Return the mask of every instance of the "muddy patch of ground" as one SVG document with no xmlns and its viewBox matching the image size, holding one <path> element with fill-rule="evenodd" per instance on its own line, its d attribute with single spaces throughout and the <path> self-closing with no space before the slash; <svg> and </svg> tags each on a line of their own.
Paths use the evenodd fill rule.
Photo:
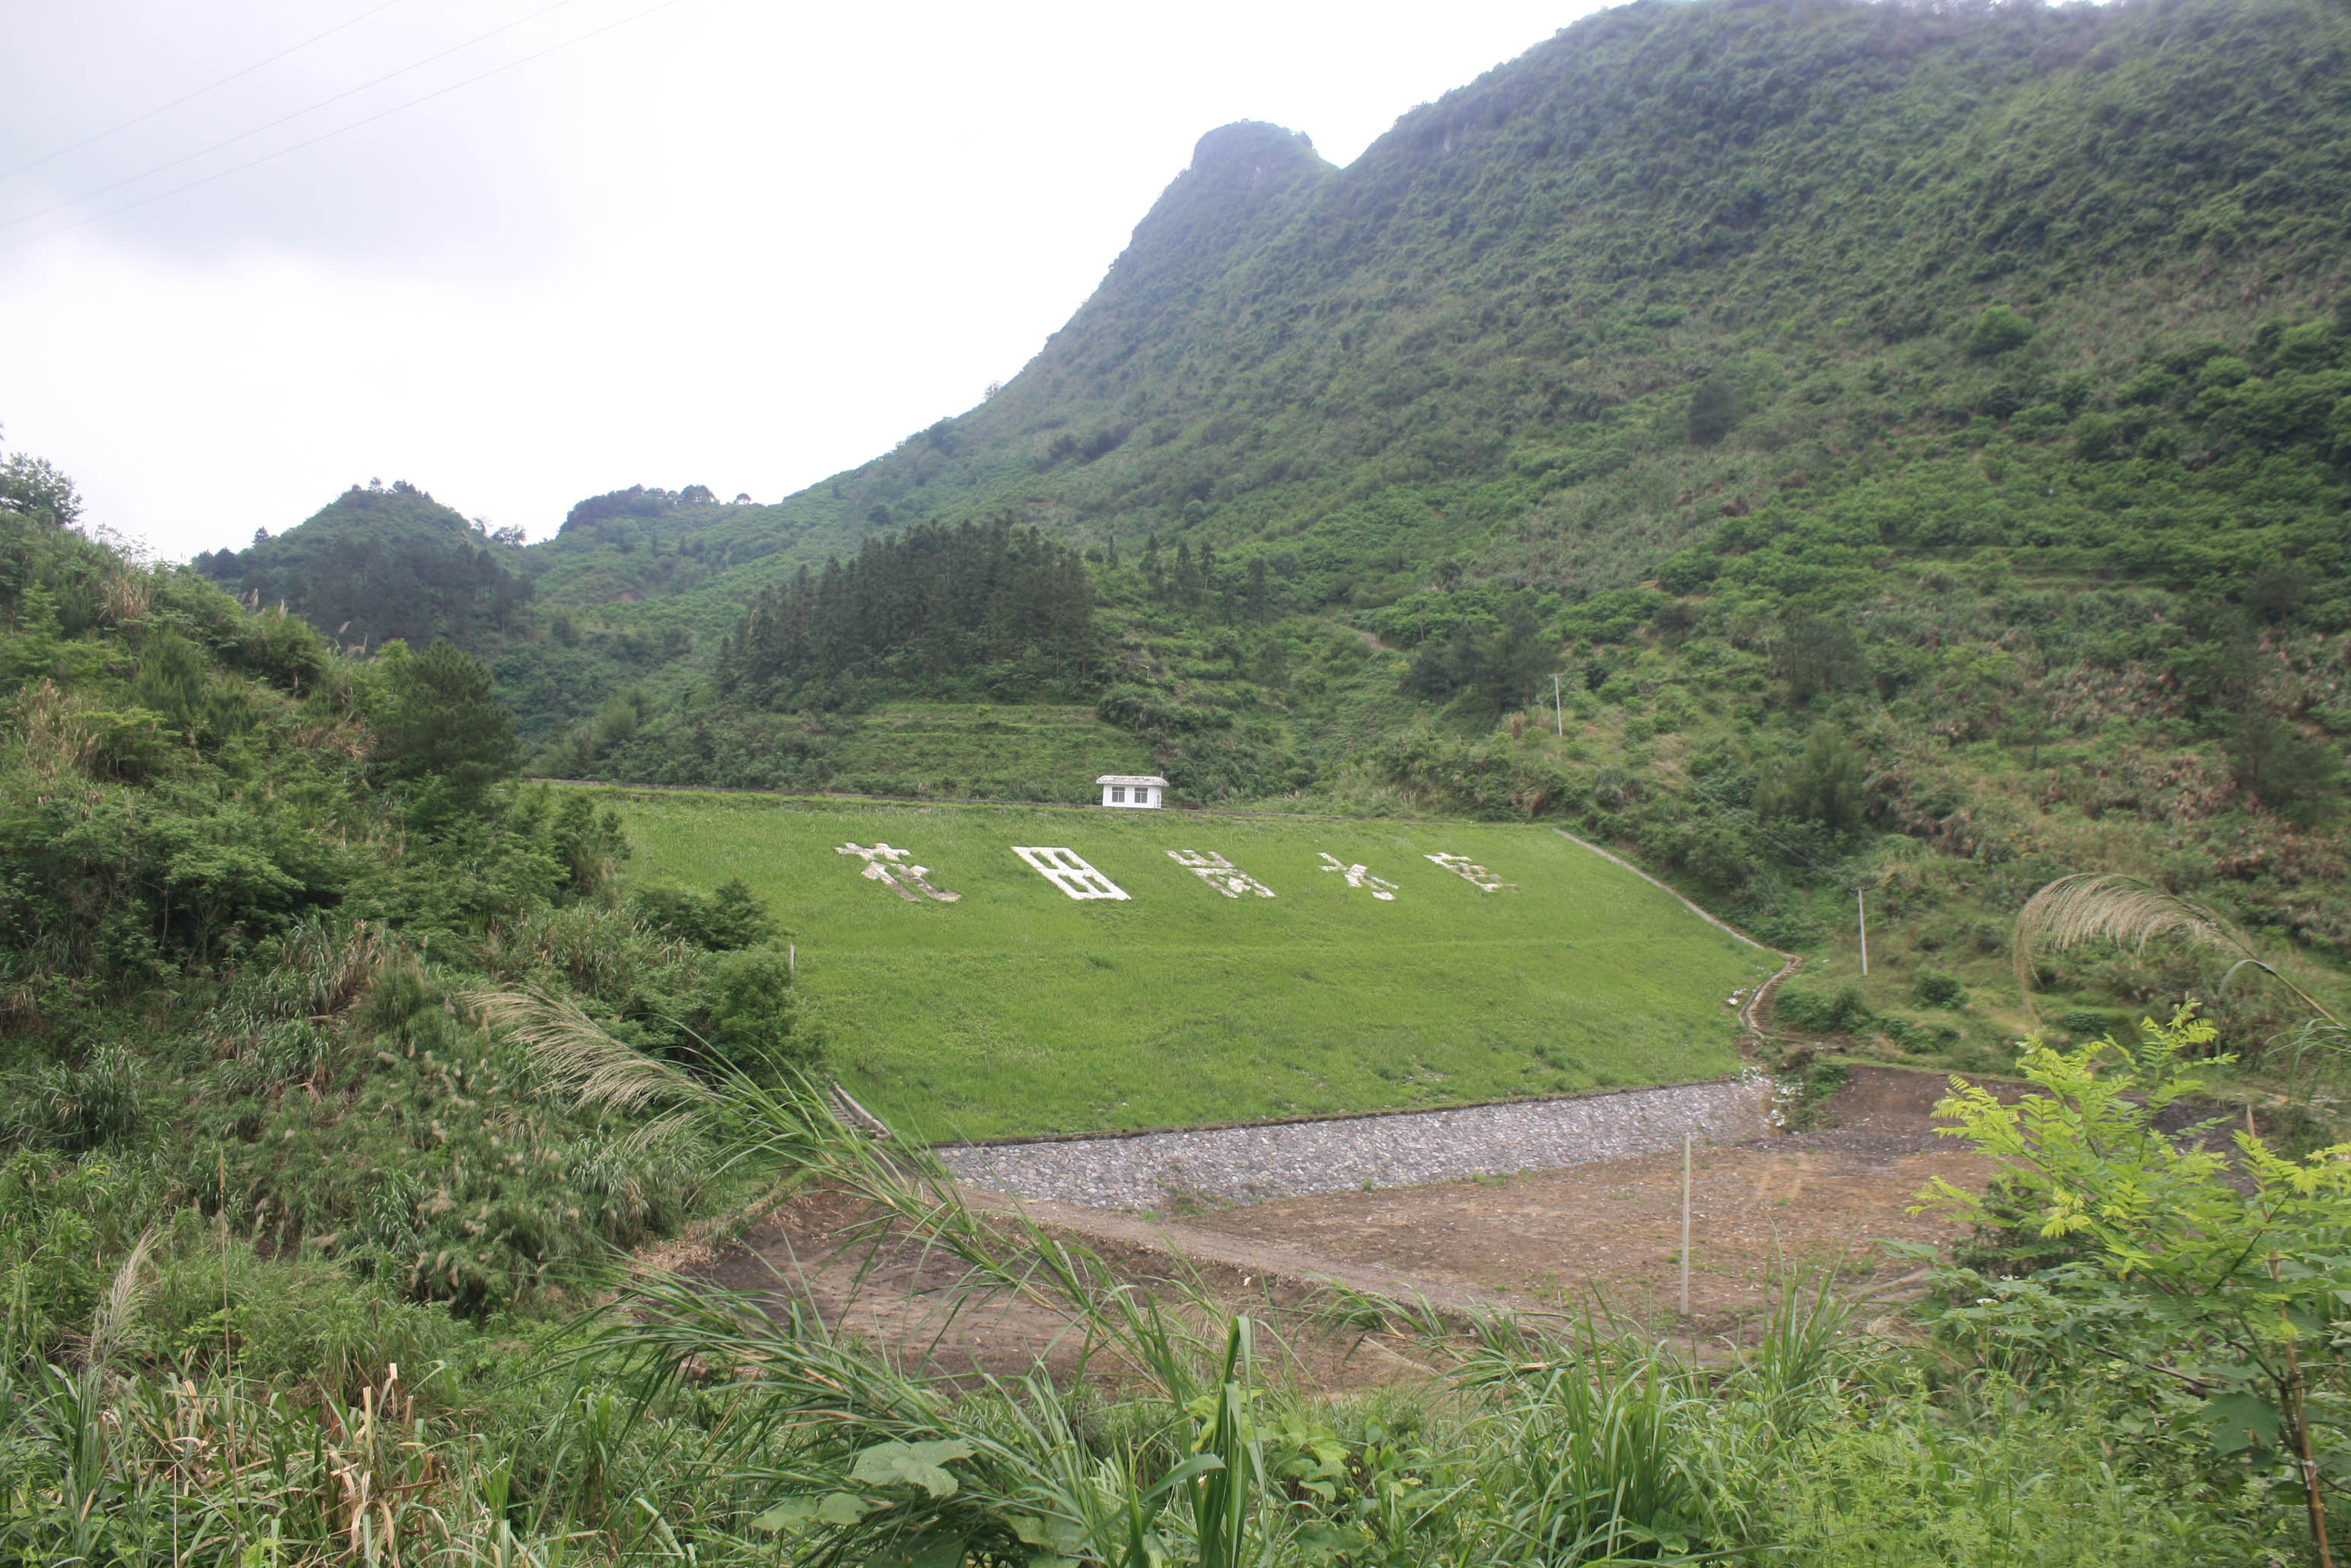
<svg viewBox="0 0 2351 1568">
<path fill-rule="evenodd" d="M 1162 1218 L 1046 1203 L 1027 1206 L 1031 1219 L 1091 1249 L 1123 1277 L 1176 1302 L 1196 1291 L 1221 1309 L 1257 1312 L 1292 1345 L 1307 1375 L 1329 1387 L 1425 1375 L 1407 1344 L 1329 1333 L 1333 1299 L 1346 1292 L 1422 1299 L 1456 1322 L 1486 1310 L 1578 1311 L 1595 1300 L 1616 1315 L 1664 1333 L 1736 1336 L 1757 1324 L 1770 1301 L 1775 1268 L 1835 1269 L 1848 1296 L 1899 1298 L 1917 1291 L 1917 1265 L 1887 1256 L 1879 1242 L 1949 1240 L 1949 1221 L 1907 1212 L 1936 1176 L 1972 1188 L 1992 1175 L 1991 1164 L 1937 1135 L 1930 1110 L 1947 1084 L 1936 1076 L 1860 1066 L 1808 1132 L 1750 1143 L 1700 1147 L 1694 1159 L 1690 1316 L 1677 1314 L 1681 1158 L 1678 1153 L 1598 1161 L 1553 1171 L 1289 1198 Z M 1065 1313 L 1034 1301 L 965 1290 L 963 1264 L 904 1239 L 875 1253 L 841 1251 L 860 1211 L 840 1195 L 815 1195 L 788 1206 L 704 1270 L 733 1288 L 797 1296 L 832 1326 L 940 1372 L 1020 1373 L 1039 1360 L 1066 1368 L 1077 1344 Z M 973 1190 L 974 1206 L 1008 1208 L 1011 1200 Z"/>
<path fill-rule="evenodd" d="M 1186 1227 L 1235 1239 L 1267 1241 L 1357 1266 L 1374 1266 L 1436 1283 L 1497 1293 L 1522 1309 L 1576 1309 L 1595 1299 L 1627 1319 L 1663 1330 L 1678 1317 L 1681 1158 L 1678 1153 L 1599 1162 L 1549 1172 L 1281 1200 L 1186 1218 Z M 1692 1168 L 1691 1319 L 1677 1332 L 1726 1333 L 1763 1312 L 1777 1267 L 1836 1268 L 1848 1294 L 1905 1293 L 1917 1265 L 1887 1256 L 1879 1242 L 1944 1242 L 1955 1228 L 1939 1216 L 1909 1214 L 1920 1192 L 1937 1176 L 1972 1188 L 1993 1174 L 1990 1163 L 1936 1134 L 1930 1109 L 1946 1086 L 1938 1077 L 1859 1067 L 1813 1130 L 1795 1136 L 1697 1150 Z"/>
<path fill-rule="evenodd" d="M 819 1193 L 791 1202 L 693 1271 L 731 1290 L 801 1305 L 834 1333 L 874 1346 L 912 1368 L 954 1380 L 1019 1376 L 1041 1364 L 1060 1377 L 1073 1371 L 1084 1344 L 1073 1317 L 1051 1293 L 978 1287 L 966 1264 L 943 1249 L 898 1236 L 876 1247 L 862 1202 L 839 1193 Z M 1312 1268 L 1316 1276 L 1222 1257 L 1218 1239 L 1178 1233 L 1128 1217 L 1047 1204 L 1032 1206 L 1029 1218 L 1105 1264 L 1113 1280 L 1148 1291 L 1183 1327 L 1209 1337 L 1222 1333 L 1207 1314 L 1248 1312 L 1259 1325 L 1259 1354 L 1290 1363 L 1310 1384 L 1332 1389 L 1373 1386 L 1432 1375 L 1409 1344 L 1345 1320 L 1332 1310 L 1332 1292 L 1319 1276 L 1328 1260 L 1286 1260 Z M 1001 1256 L 1017 1269 L 1038 1261 L 1017 1226 L 1005 1224 Z M 972 1192 L 973 1206 L 1010 1219 L 1010 1202 L 990 1193 Z M 1134 1372 L 1098 1359 L 1094 1371 L 1114 1382 Z"/>
</svg>

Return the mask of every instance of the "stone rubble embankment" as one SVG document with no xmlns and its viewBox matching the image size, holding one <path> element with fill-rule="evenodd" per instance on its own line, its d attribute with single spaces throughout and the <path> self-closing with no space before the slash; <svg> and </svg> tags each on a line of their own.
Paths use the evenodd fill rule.
<svg viewBox="0 0 2351 1568">
<path fill-rule="evenodd" d="M 1396 1186 L 1465 1176 L 1506 1175 L 1655 1153 L 1679 1147 L 1687 1132 L 1716 1144 L 1740 1143 L 1771 1134 L 1770 1080 L 1749 1077 L 1547 1100 L 1330 1119 L 1030 1142 L 941 1146 L 935 1153 L 961 1180 L 1022 1197 L 1134 1212 L 1189 1203 L 1214 1206 L 1372 1186 Z"/>
</svg>

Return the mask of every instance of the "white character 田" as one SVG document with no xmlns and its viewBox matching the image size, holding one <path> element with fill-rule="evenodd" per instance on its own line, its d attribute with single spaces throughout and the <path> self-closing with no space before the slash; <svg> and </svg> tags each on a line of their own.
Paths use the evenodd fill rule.
<svg viewBox="0 0 2351 1568">
<path fill-rule="evenodd" d="M 1489 894 L 1507 887 L 1515 890 L 1516 884 L 1507 883 L 1483 866 L 1473 862 L 1465 855 L 1448 854 L 1428 854 L 1424 857 L 1442 868 L 1451 871 Z"/>
<path fill-rule="evenodd" d="M 959 901 L 960 894 L 935 886 L 928 882 L 929 868 L 915 864 L 900 864 L 909 860 L 912 852 L 880 842 L 869 848 L 853 841 L 836 848 L 836 853 L 860 856 L 865 862 L 860 874 L 894 891 L 903 900 L 916 901 L 919 894 L 945 904 Z"/>
<path fill-rule="evenodd" d="M 1229 898 L 1238 898 L 1244 892 L 1269 898 L 1276 896 L 1271 890 L 1235 866 L 1220 853 L 1170 850 L 1165 852 L 1171 859 L 1187 869 Z"/>
<path fill-rule="evenodd" d="M 1398 885 L 1370 874 L 1364 864 L 1345 864 L 1323 851 L 1320 857 L 1326 862 L 1322 869 L 1329 872 L 1338 872 L 1343 874 L 1349 887 L 1368 889 L 1374 898 L 1383 901 L 1393 901 Z"/>
<path fill-rule="evenodd" d="M 1014 847 L 1012 852 L 1072 900 L 1127 900 L 1129 895 L 1068 847 Z"/>
</svg>

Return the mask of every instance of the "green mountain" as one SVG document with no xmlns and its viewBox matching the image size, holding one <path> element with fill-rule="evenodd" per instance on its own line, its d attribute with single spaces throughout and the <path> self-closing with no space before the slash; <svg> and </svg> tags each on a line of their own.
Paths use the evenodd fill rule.
<svg viewBox="0 0 2351 1568">
<path fill-rule="evenodd" d="M 544 770 L 617 780 L 1069 797 L 1084 786 L 1067 676 L 872 653 L 891 614 L 858 619 L 855 681 L 726 679 L 743 640 L 770 637 L 799 572 L 923 526 L 1005 528 L 1081 549 L 1092 570 L 1092 713 L 1102 754 L 1144 746 L 1187 799 L 1563 816 L 1841 969 L 1852 882 L 1879 886 L 1894 909 L 1868 998 L 1887 1012 L 1917 967 L 1996 968 L 2006 913 L 2048 875 L 2089 866 L 2149 875 L 2333 963 L 2351 940 L 2333 786 L 2351 715 L 2336 689 L 2351 614 L 2351 16 L 2315 0 L 2203 0 L 2064 10 L 1643 3 L 1596 15 L 1400 121 L 1344 170 L 1286 130 L 1248 122 L 1210 132 L 1069 326 L 989 401 L 777 506 L 617 502 L 532 550 L 533 622 L 486 647 Z M 2128 966 L 2046 977 L 2103 1006 L 2155 994 Z M 1002 755 L 1005 726 L 1052 737 L 1032 761 Z M 883 745 L 919 703 L 920 748 Z"/>
<path fill-rule="evenodd" d="M 2252 337 L 2268 318 L 2299 327 L 2331 296 L 2351 210 L 2351 181 L 2334 152 L 2348 126 L 2340 7 L 2202 0 L 2168 5 L 1944 16 L 1891 7 L 1633 5 L 1600 15 L 1401 122 L 1343 172 L 1280 129 L 1245 123 L 1209 133 L 1090 300 L 1023 373 L 977 410 L 929 427 L 887 455 L 737 522 L 778 547 L 749 576 L 771 575 L 867 530 L 993 507 L 1094 544 L 1191 530 L 1217 544 L 1296 538 L 1284 596 L 1301 607 L 1380 606 L 1425 587 L 1431 564 L 1453 556 L 1468 574 L 1577 592 L 1640 581 L 1668 554 L 1719 531 L 1721 510 L 1682 491 L 1761 502 L 1800 474 L 1803 513 L 1865 477 L 1855 460 L 1913 432 L 2011 436 L 2065 455 L 2079 417 L 2098 457 L 2199 457 L 2215 443 L 2325 453 L 2329 398 L 2294 412 L 2190 411 L 2200 366 L 2144 377 L 2151 355 L 2260 358 Z M 1714 444 L 1690 439 L 1689 397 L 1718 379 L 1730 393 Z M 2002 531 L 2013 547 L 2084 520 L 2067 497 Z M 677 549 L 705 521 L 680 517 Z"/>
<path fill-rule="evenodd" d="M 193 563 L 198 571 L 256 607 L 285 606 L 350 647 L 371 646 L 397 637 L 421 647 L 438 637 L 481 646 L 514 631 L 532 590 L 517 538 L 502 531 L 494 534 L 403 480 L 389 487 L 355 486 L 298 527 L 274 538 L 262 529 L 246 549 L 201 553 Z"/>
<path fill-rule="evenodd" d="M 476 992 L 513 986 L 587 1011 L 620 1039 L 705 1069 L 727 1053 L 806 1062 L 816 1047 L 765 914 L 744 896 L 712 899 L 648 889 L 623 904 L 617 877 L 629 851 L 613 812 L 583 795 L 508 785 L 516 748 L 486 667 L 448 643 L 354 659 L 293 614 L 244 607 L 191 570 L 133 561 L 68 526 L 79 504 L 54 469 L 14 456 L 0 473 L 0 1273 L 7 1301 L 0 1368 L 49 1358 L 105 1295 L 113 1258 L 147 1231 L 161 1294 L 153 1345 L 240 1344 L 315 1361 L 318 1314 L 346 1306 L 430 1342 L 433 1322 L 402 1304 L 436 1300 L 483 1313 L 594 1274 L 609 1249 L 668 1231 L 720 1194 L 683 1176 L 692 1147 L 627 1144 L 622 1118 L 575 1100 L 478 1010 Z"/>
</svg>

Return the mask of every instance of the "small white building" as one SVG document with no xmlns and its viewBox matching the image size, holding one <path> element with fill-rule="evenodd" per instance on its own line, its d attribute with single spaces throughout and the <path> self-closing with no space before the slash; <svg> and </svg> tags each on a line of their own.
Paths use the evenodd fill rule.
<svg viewBox="0 0 2351 1568">
<path fill-rule="evenodd" d="M 1168 781 L 1159 776 L 1134 776 L 1105 775 L 1098 778 L 1097 782 L 1102 789 L 1102 804 L 1105 807 L 1129 809 L 1160 809 Z"/>
</svg>

